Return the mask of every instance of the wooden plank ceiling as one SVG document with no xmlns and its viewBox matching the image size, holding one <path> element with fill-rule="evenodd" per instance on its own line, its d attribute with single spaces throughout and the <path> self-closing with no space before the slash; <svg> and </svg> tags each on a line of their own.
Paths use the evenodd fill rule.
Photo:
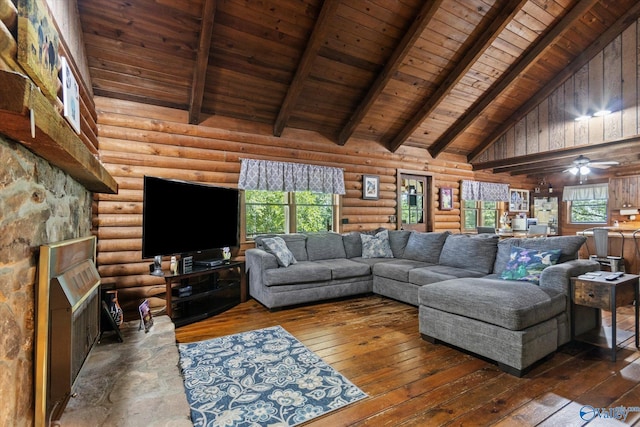
<svg viewBox="0 0 640 427">
<path fill-rule="evenodd" d="M 394 151 L 404 144 L 426 149 L 434 158 L 445 152 L 463 154 L 471 162 L 532 107 L 567 78 L 566 71 L 586 51 L 607 43 L 613 26 L 628 25 L 639 17 L 635 0 L 193 0 L 78 0 L 94 93 L 99 95 L 188 110 L 191 124 L 216 115 L 270 124 L 277 137 L 288 127 L 317 131 L 339 144 L 348 144 L 350 137 L 369 140 Z M 508 160 L 494 165 L 510 172 Z M 539 172 L 546 162 L 537 162 L 531 173 Z"/>
</svg>

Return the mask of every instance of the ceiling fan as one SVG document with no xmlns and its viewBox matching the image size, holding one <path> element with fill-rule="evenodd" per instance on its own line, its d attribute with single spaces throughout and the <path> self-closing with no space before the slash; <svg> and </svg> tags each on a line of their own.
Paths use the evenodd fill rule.
<svg viewBox="0 0 640 427">
<path fill-rule="evenodd" d="M 572 163 L 571 167 L 567 168 L 562 172 L 568 172 L 574 175 L 579 175 L 581 185 L 583 182 L 583 177 L 585 181 L 587 176 L 591 172 L 591 168 L 602 169 L 606 169 L 612 166 L 620 164 L 616 161 L 597 161 L 593 162 L 588 158 L 580 154 Z"/>
</svg>

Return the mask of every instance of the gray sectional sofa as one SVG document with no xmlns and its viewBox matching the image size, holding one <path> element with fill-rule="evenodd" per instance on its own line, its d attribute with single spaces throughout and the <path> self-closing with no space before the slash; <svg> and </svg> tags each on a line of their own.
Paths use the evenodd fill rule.
<svg viewBox="0 0 640 427">
<path fill-rule="evenodd" d="M 521 376 L 537 361 L 552 353 L 570 340 L 570 278 L 600 269 L 596 261 L 575 259 L 585 239 L 581 236 L 564 236 L 541 238 L 499 240 L 498 236 L 488 234 L 470 235 L 441 232 L 426 233 L 403 231 L 377 230 L 369 233 L 320 233 L 261 236 L 256 239 L 256 247 L 245 252 L 250 295 L 270 309 L 372 292 L 419 307 L 419 331 L 427 341 L 446 343 L 496 361 L 504 371 Z M 522 265 L 515 261 L 544 259 L 544 268 L 517 280 L 510 275 L 517 270 L 521 273 Z M 583 307 L 576 314 L 578 332 L 593 328 L 596 317 L 593 310 Z"/>
</svg>

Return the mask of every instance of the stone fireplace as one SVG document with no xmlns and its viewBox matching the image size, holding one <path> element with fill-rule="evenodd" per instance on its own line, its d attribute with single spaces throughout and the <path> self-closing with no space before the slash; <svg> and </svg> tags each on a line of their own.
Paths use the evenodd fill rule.
<svg viewBox="0 0 640 427">
<path fill-rule="evenodd" d="M 0 135 L 0 213 L 0 298 L 0 365 L 3 373 L 0 377 L 0 390 L 3 397 L 0 401 L 0 425 L 32 426 L 34 422 L 34 391 L 35 287 L 40 246 L 49 243 L 91 235 L 91 217 L 92 193 L 68 175 L 20 145 Z"/>
</svg>

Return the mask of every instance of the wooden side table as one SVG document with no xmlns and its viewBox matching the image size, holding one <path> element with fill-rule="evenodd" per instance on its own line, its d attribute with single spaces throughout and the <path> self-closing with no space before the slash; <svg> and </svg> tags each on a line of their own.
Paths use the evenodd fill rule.
<svg viewBox="0 0 640 427">
<path fill-rule="evenodd" d="M 572 340 L 577 339 L 599 345 L 600 341 L 595 343 L 592 339 L 575 336 L 575 306 L 579 305 L 611 311 L 611 360 L 616 361 L 617 342 L 616 309 L 622 306 L 635 303 L 635 345 L 639 348 L 639 306 L 638 302 L 639 294 L 639 275 L 626 274 L 613 281 L 604 280 L 610 273 L 601 271 L 601 275 L 590 278 L 583 276 L 571 278 L 571 297 L 572 301 L 571 324 L 571 334 Z"/>
</svg>

